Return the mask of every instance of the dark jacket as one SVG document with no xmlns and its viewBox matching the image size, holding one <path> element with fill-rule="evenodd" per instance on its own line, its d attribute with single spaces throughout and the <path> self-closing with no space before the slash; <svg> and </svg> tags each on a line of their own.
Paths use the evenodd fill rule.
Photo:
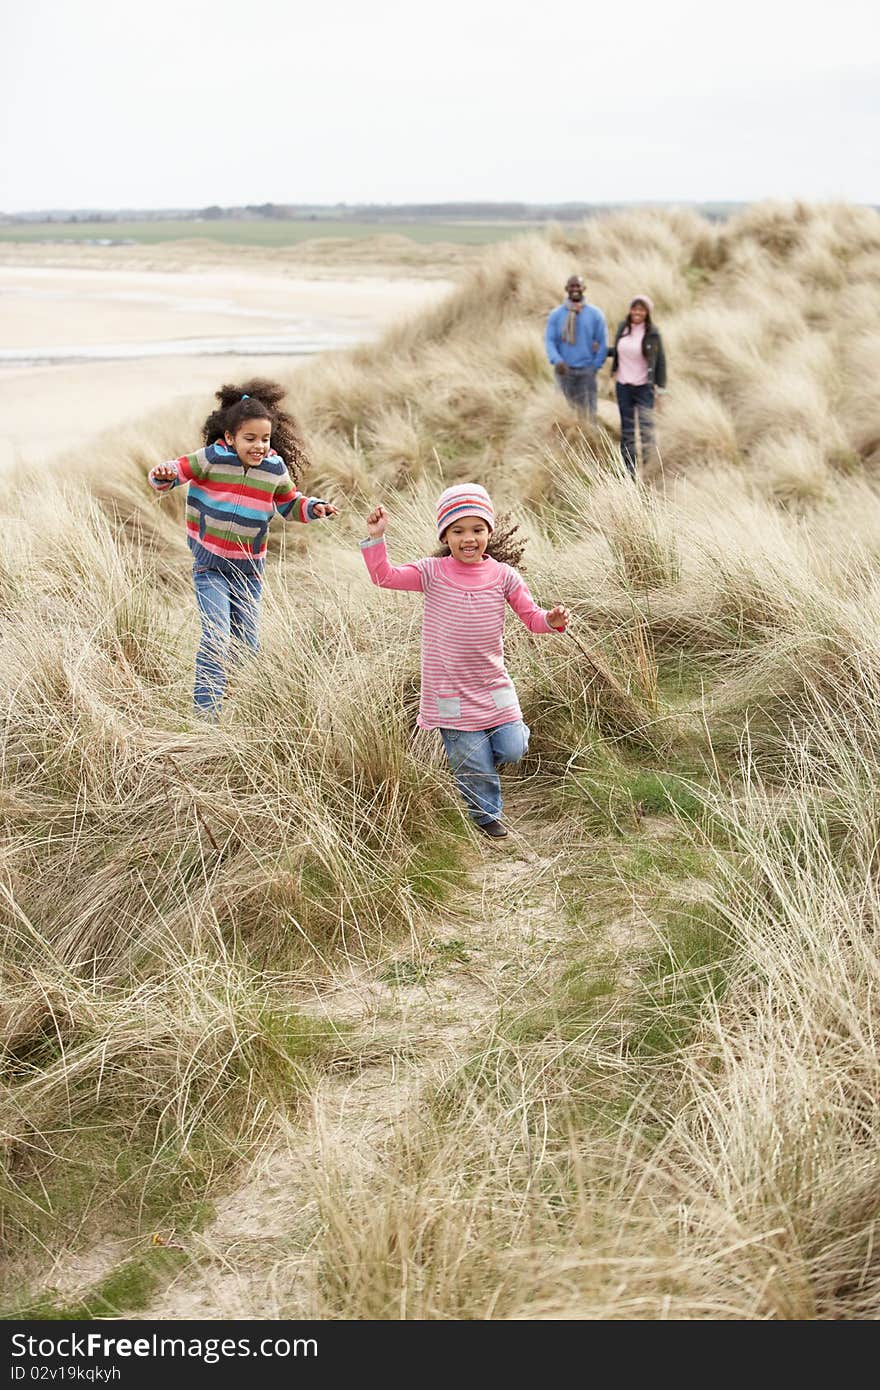
<svg viewBox="0 0 880 1390">
<path fill-rule="evenodd" d="M 661 334 L 653 327 L 643 336 L 642 351 L 646 359 L 648 368 L 648 382 L 664 390 L 666 386 L 666 363 Z M 618 371 L 618 343 L 628 327 L 626 319 L 618 325 L 613 346 L 608 351 L 608 355 L 612 357 L 612 373 Z"/>
</svg>

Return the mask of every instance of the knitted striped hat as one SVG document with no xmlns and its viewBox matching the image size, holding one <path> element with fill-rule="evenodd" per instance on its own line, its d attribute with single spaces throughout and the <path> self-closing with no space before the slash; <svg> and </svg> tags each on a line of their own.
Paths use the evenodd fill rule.
<svg viewBox="0 0 880 1390">
<path fill-rule="evenodd" d="M 482 486 L 469 483 L 450 487 L 443 492 L 438 501 L 437 508 L 437 528 L 438 540 L 452 522 L 464 516 L 478 516 L 486 522 L 490 530 L 494 529 L 495 517 L 493 505 L 487 492 Z"/>
</svg>

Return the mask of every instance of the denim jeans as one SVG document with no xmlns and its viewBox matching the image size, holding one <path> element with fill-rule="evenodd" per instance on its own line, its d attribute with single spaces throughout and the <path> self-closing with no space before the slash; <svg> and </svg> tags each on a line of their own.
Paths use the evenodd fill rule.
<svg viewBox="0 0 880 1390">
<path fill-rule="evenodd" d="M 523 721 L 514 721 L 489 729 L 474 731 L 464 731 L 440 728 L 441 734 L 456 785 L 468 806 L 471 818 L 482 826 L 499 818 L 502 807 L 500 780 L 496 770 L 501 764 L 518 762 L 527 753 L 530 730 Z"/>
<path fill-rule="evenodd" d="M 206 568 L 194 568 L 193 577 L 202 630 L 201 639 L 196 655 L 194 701 L 196 713 L 213 718 L 217 716 L 226 686 L 228 672 L 248 650 L 256 651 L 258 647 L 258 620 L 262 586 L 260 577 Z"/>
<path fill-rule="evenodd" d="M 566 399 L 575 409 L 587 413 L 592 421 L 596 420 L 597 404 L 597 388 L 596 371 L 589 367 L 577 368 L 569 367 L 566 374 L 557 374 L 557 380 Z"/>
<path fill-rule="evenodd" d="M 621 453 L 623 461 L 631 476 L 636 477 L 636 453 L 635 430 L 637 415 L 643 460 L 653 445 L 654 434 L 653 421 L 654 397 L 654 386 L 649 383 L 638 385 L 616 383 L 616 391 L 621 423 Z"/>
</svg>

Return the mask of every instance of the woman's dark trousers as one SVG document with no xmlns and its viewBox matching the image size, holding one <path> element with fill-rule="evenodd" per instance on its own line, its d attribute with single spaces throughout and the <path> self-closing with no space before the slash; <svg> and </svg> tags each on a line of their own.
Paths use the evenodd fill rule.
<svg viewBox="0 0 880 1390">
<path fill-rule="evenodd" d="M 638 385 L 616 383 L 616 392 L 621 424 L 621 456 L 628 471 L 634 479 L 636 472 L 636 418 L 638 422 L 642 457 L 646 457 L 653 444 L 654 432 L 653 426 L 654 386 L 649 383 Z"/>
</svg>

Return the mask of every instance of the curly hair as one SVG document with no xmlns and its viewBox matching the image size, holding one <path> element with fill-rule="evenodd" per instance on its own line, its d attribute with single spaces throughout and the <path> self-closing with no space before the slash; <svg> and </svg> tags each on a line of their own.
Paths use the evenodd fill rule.
<svg viewBox="0 0 880 1390">
<path fill-rule="evenodd" d="M 509 513 L 501 513 L 496 518 L 496 523 L 491 533 L 485 553 L 499 563 L 508 565 L 523 570 L 522 557 L 529 538 L 517 536 L 519 525 L 513 522 Z M 444 544 L 434 554 L 439 557 L 450 556 L 450 548 Z"/>
<path fill-rule="evenodd" d="M 308 460 L 298 425 L 292 416 L 277 407 L 286 394 L 285 388 L 276 382 L 260 378 L 253 378 L 240 385 L 225 384 L 214 394 L 220 405 L 206 419 L 202 429 L 203 441 L 207 446 L 224 437 L 227 431 L 234 435 L 246 419 L 268 419 L 271 426 L 271 446 L 284 460 L 294 484 L 298 484 L 308 467 Z"/>
</svg>

